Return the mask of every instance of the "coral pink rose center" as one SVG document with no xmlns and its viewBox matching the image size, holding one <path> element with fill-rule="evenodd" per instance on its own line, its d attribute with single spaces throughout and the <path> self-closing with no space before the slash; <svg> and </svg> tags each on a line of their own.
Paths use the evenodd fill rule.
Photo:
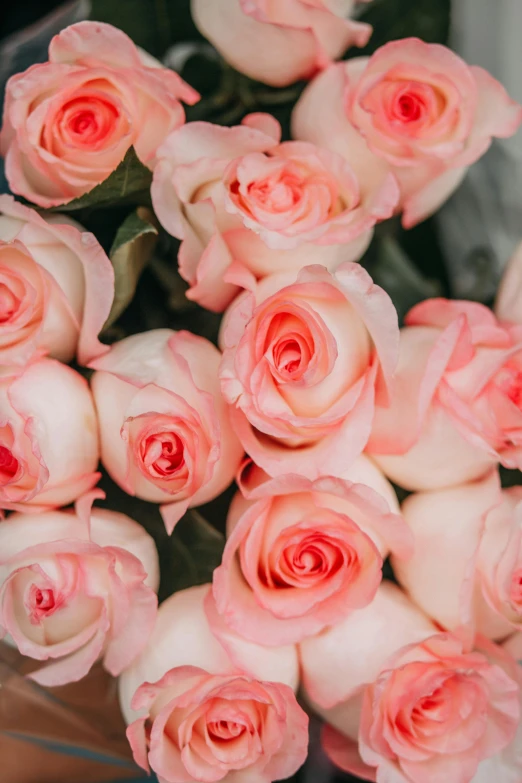
<svg viewBox="0 0 522 783">
<path fill-rule="evenodd" d="M 175 433 L 165 432 L 160 433 L 156 433 L 145 438 L 141 445 L 141 458 L 143 463 L 150 473 L 157 476 L 166 477 L 176 473 L 184 464 L 184 445 L 180 438 Z"/>
<path fill-rule="evenodd" d="M 88 147 L 101 143 L 111 134 L 119 118 L 119 113 L 116 107 L 108 100 L 101 98 L 89 96 L 81 96 L 71 100 L 62 107 L 56 118 L 56 125 L 63 139 L 73 146 Z"/>
<path fill-rule="evenodd" d="M 458 671 L 442 673 L 437 665 L 433 670 L 418 671 L 419 664 L 405 665 L 404 670 L 397 672 L 389 704 L 393 705 L 396 697 L 404 704 L 396 713 L 394 707 L 390 706 L 395 715 L 393 719 L 397 736 L 397 744 L 394 748 L 398 755 L 402 756 L 402 742 L 406 741 L 423 748 L 423 741 L 430 740 L 433 751 L 444 753 L 447 742 L 446 738 L 454 732 L 453 741 L 456 748 L 460 739 L 466 746 L 471 736 L 474 740 L 486 730 L 487 696 L 479 681 L 472 675 Z M 416 689 L 421 690 L 424 686 L 427 692 L 412 702 L 404 674 L 411 666 L 410 673 L 414 678 Z M 426 676 L 426 683 L 422 683 L 422 678 Z"/>
<path fill-rule="evenodd" d="M 8 286 L 0 282 L 0 323 L 5 323 L 12 319 L 13 317 L 19 309 L 20 305 L 20 301 Z"/>
<path fill-rule="evenodd" d="M 402 133 L 418 133 L 422 127 L 428 128 L 438 121 L 444 113 L 447 103 L 443 93 L 432 85 L 412 80 L 398 79 L 390 75 L 368 91 L 362 102 L 363 108 L 374 116 L 374 123 L 380 127 L 384 126 Z"/>
<path fill-rule="evenodd" d="M 16 474 L 18 472 L 19 466 L 18 460 L 14 457 L 11 451 L 6 446 L 0 446 L 0 486 L 7 484 Z"/>
<path fill-rule="evenodd" d="M 243 734 L 245 730 L 245 726 L 237 722 L 226 720 L 208 721 L 207 726 L 208 732 L 211 738 L 216 741 L 234 739 Z"/>
<path fill-rule="evenodd" d="M 39 624 L 44 616 L 49 616 L 58 608 L 58 604 L 53 589 L 40 589 L 37 585 L 32 584 L 29 591 L 29 599 L 27 603 L 27 607 L 28 613 L 31 623 L 35 624 Z"/>
<path fill-rule="evenodd" d="M 248 194 L 251 199 L 259 205 L 271 212 L 286 212 L 299 203 L 302 197 L 303 183 L 295 174 L 284 170 L 278 177 L 270 177 L 258 182 L 251 183 L 248 188 Z"/>
<path fill-rule="evenodd" d="M 357 554 L 349 547 L 342 548 L 337 542 L 330 539 L 318 530 L 305 534 L 297 527 L 288 527 L 272 547 L 268 562 L 268 568 L 261 568 L 260 579 L 265 586 L 286 588 L 291 587 L 301 588 L 315 585 L 333 576 L 343 569 L 350 570 L 358 561 Z"/>
<path fill-rule="evenodd" d="M 280 313 L 272 319 L 265 339 L 264 352 L 271 362 L 275 374 L 282 383 L 299 380 L 306 371 L 314 353 L 314 341 L 309 329 L 302 320 L 289 313 Z"/>
</svg>

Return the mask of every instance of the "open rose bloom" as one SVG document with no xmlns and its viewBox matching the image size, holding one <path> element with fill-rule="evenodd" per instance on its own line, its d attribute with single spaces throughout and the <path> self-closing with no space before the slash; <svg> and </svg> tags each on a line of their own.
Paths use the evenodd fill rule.
<svg viewBox="0 0 522 783">
<path fill-rule="evenodd" d="M 202 606 L 209 586 L 204 585 L 179 592 L 162 604 L 149 644 L 140 657 L 124 674 L 120 681 L 120 699 L 123 712 L 129 726 L 127 733 L 137 763 L 148 771 L 152 768 L 161 783 L 187 783 L 191 781 L 212 781 L 264 783 L 287 778 L 297 771 L 306 757 L 308 738 L 307 732 L 308 718 L 298 705 L 293 691 L 297 683 L 297 655 L 294 646 L 270 650 L 245 642 L 229 633 L 224 647 L 210 632 Z"/>
<path fill-rule="evenodd" d="M 333 270 L 342 262 L 359 260 L 369 243 L 375 223 L 391 216 L 399 198 L 398 188 L 393 175 L 385 173 L 377 179 L 358 179 L 347 162 L 336 154 L 304 142 L 279 142 L 281 127 L 269 114 L 247 115 L 241 126 L 226 128 L 202 122 L 190 123 L 173 132 L 159 149 L 152 188 L 153 205 L 166 231 L 183 240 L 178 257 L 180 272 L 190 285 L 188 297 L 213 310 L 223 310 L 238 292 L 239 270 L 243 268 L 258 278 L 286 270 L 297 270 L 315 261 Z"/>
<path fill-rule="evenodd" d="M 112 265 L 96 238 L 66 216 L 54 215 L 44 219 L 35 211 L 17 202 L 9 195 L 0 195 L 0 363 L 22 365 L 37 352 L 46 353 L 62 361 L 69 361 L 77 354 L 79 362 L 84 364 L 106 350 L 97 337 L 110 313 L 114 292 L 114 274 Z"/>
<path fill-rule="evenodd" d="M 442 633 L 391 584 L 381 586 L 376 599 L 370 606 L 354 614 L 329 631 L 302 643 L 301 658 L 307 697 L 327 722 L 323 735 L 324 748 L 336 765 L 367 780 L 389 783 L 424 783 L 435 779 L 469 783 L 478 771 L 485 774 L 504 768 L 506 775 L 498 780 L 514 782 L 522 772 L 522 766 L 510 762 L 518 755 L 515 738 L 520 718 L 521 680 L 518 664 L 506 652 L 491 643 L 477 641 L 477 650 L 471 651 L 456 637 Z"/>
<path fill-rule="evenodd" d="M 371 25 L 348 19 L 355 0 L 239 0 L 191 0 L 192 14 L 199 29 L 233 67 L 252 78 L 274 86 L 284 86 L 303 78 L 310 78 L 314 73 L 342 55 L 352 45 L 365 46 L 372 32 Z"/>
<path fill-rule="evenodd" d="M 5 374 L 0 377 L 0 509 L 43 511 L 71 503 L 93 486 L 101 475 L 96 472 L 99 458 L 98 427 L 92 398 L 86 380 L 72 369 L 54 360 L 41 359 L 31 363 L 13 375 Z"/>
<path fill-rule="evenodd" d="M 391 550 L 401 557 L 411 556 L 413 540 L 405 523 L 394 511 L 397 505 L 393 490 L 370 462 L 362 456 L 354 467 L 354 478 L 365 483 L 325 477 L 314 481 L 290 475 L 271 480 L 254 466 L 250 468 L 248 478 L 251 489 L 242 482 L 245 497 L 238 493 L 232 502 L 227 522 L 228 539 L 221 566 L 214 572 L 213 591 L 216 611 L 228 626 L 241 635 L 261 644 L 276 646 L 301 640 L 340 620 L 347 614 L 370 603 L 374 597 L 382 577 L 383 560 Z M 215 613 L 208 614 L 212 625 Z M 385 496 L 391 497 L 389 505 Z"/>
<path fill-rule="evenodd" d="M 389 477 L 407 489 L 428 489 L 454 485 L 478 478 L 499 461 L 506 467 L 515 468 L 521 466 L 522 398 L 522 332 L 517 325 L 499 322 L 487 307 L 474 302 L 431 299 L 418 304 L 406 316 L 400 339 L 400 355 L 391 407 L 377 410 L 368 449 Z"/>
<path fill-rule="evenodd" d="M 155 544 L 141 526 L 121 513 L 90 508 L 93 498 L 104 494 L 95 492 L 78 500 L 75 512 L 54 511 L 41 514 L 14 514 L 0 524 L 0 632 L 25 655 L 36 660 L 50 662 L 30 675 L 40 684 L 54 686 L 81 679 L 99 657 L 114 676 L 120 674 L 140 652 L 154 626 L 157 602 L 155 591 L 160 580 Z"/>
<path fill-rule="evenodd" d="M 461 629 L 479 633 L 495 640 L 502 640 L 522 629 L 522 490 L 519 486 L 501 491 L 498 475 L 494 472 L 479 481 L 444 490 L 420 493 L 410 496 L 403 505 L 403 513 L 415 538 L 415 553 L 408 563 L 393 560 L 394 571 L 401 584 L 420 607 L 444 627 L 453 630 Z"/>
<path fill-rule="evenodd" d="M 387 294 L 373 283 L 367 272 L 356 264 L 342 264 L 333 275 L 319 265 L 308 267 L 297 274 L 274 275 L 261 281 L 253 290 L 240 296 L 225 315 L 223 332 L 224 354 L 220 372 L 223 394 L 230 404 L 234 426 L 245 449 L 257 464 L 272 476 L 293 472 L 314 480 L 319 475 L 342 475 L 364 448 L 368 439 L 376 405 L 387 404 L 391 377 L 396 363 L 398 338 L 397 315 Z"/>
<path fill-rule="evenodd" d="M 218 369 L 221 357 L 219 351 L 207 340 L 188 333 L 163 329 L 132 336 L 121 341 L 92 365 L 97 370 L 91 382 L 100 424 L 102 462 L 114 480 L 130 494 L 153 502 L 166 504 L 162 509 L 167 527 L 170 532 L 189 506 L 200 505 L 219 495 L 232 481 L 243 455 L 243 450 L 230 424 L 227 407 L 219 392 Z"/>
<path fill-rule="evenodd" d="M 49 49 L 49 61 L 31 66 L 27 71 L 13 76 L 7 84 L 2 131 L 0 137 L 0 150 L 5 159 L 5 171 L 12 191 L 45 208 L 63 204 L 89 191 L 112 173 L 132 145 L 143 164 L 152 167 L 157 148 L 170 131 L 184 122 L 184 111 L 180 101 L 195 103 L 199 96 L 172 71 L 145 63 L 133 42 L 121 31 L 109 25 L 96 22 L 81 22 L 65 29 L 52 39 Z"/>
<path fill-rule="evenodd" d="M 293 119 L 293 137 L 316 143 L 343 155 L 356 171 L 363 170 L 367 177 L 375 177 L 379 171 L 393 172 L 400 185 L 404 227 L 411 227 L 438 209 L 461 182 L 469 166 L 487 150 L 493 137 L 504 138 L 514 135 L 522 120 L 522 107 L 510 99 L 502 85 L 480 67 L 467 65 L 461 58 L 445 47 L 411 38 L 390 42 L 378 49 L 371 58 L 357 58 L 331 66 L 308 87 L 295 108 Z"/>
</svg>

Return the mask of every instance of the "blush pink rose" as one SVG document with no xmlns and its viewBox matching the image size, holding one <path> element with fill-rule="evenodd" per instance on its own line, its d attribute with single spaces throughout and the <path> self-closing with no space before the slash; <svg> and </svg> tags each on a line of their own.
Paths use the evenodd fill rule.
<svg viewBox="0 0 522 783">
<path fill-rule="evenodd" d="M 232 481 L 243 455 L 243 450 L 230 423 L 227 407 L 220 394 L 218 371 L 221 354 L 208 340 L 188 333 L 159 329 L 129 337 L 114 345 L 109 352 L 91 364 L 97 370 L 92 379 L 92 388 L 100 423 L 102 463 L 113 479 L 128 493 L 152 502 L 168 504 L 161 508 L 169 532 L 189 507 L 203 504 L 220 494 Z"/>
<path fill-rule="evenodd" d="M 522 487 L 500 490 L 498 474 L 494 471 L 483 479 L 451 489 L 419 493 L 408 497 L 403 505 L 403 514 L 415 537 L 415 552 L 409 562 L 393 561 L 394 571 L 399 581 L 416 603 L 440 625 L 450 630 L 465 628 L 496 640 L 504 639 L 516 631 L 522 631 Z"/>
<path fill-rule="evenodd" d="M 161 783 L 185 783 L 189 781 L 263 783 L 286 778 L 294 774 L 306 758 L 308 738 L 308 718 L 298 705 L 293 691 L 297 685 L 298 668 L 296 650 L 292 647 L 269 650 L 228 635 L 226 649 L 212 634 L 206 621 L 203 605 L 209 586 L 205 585 L 176 593 L 160 607 L 155 629 L 144 652 L 120 678 L 120 700 L 124 716 L 129 725 L 127 734 L 137 763 L 148 771 L 153 770 Z"/>
<path fill-rule="evenodd" d="M 307 89 L 296 106 L 293 118 L 293 137 L 316 143 L 343 155 L 358 172 L 374 177 L 379 170 L 395 173 L 401 192 L 400 208 L 403 212 L 403 226 L 409 228 L 436 211 L 460 183 L 468 167 L 487 150 L 493 137 L 505 138 L 514 134 L 522 121 L 522 107 L 510 99 L 503 87 L 482 68 L 468 65 L 448 48 L 412 38 L 390 42 L 378 49 L 371 58 L 357 58 L 333 66 L 318 77 Z"/>
<path fill-rule="evenodd" d="M 371 605 L 355 613 L 322 634 L 302 642 L 300 652 L 306 697 L 328 723 L 323 735 L 323 743 L 328 755 L 341 768 L 365 779 L 385 783 L 425 783 L 436 780 L 447 780 L 453 783 L 470 783 L 481 762 L 495 758 L 507 749 L 514 738 L 520 722 L 520 673 L 514 660 L 492 643 L 481 642 L 476 652 L 469 651 L 457 637 L 439 633 L 426 617 L 393 585 L 383 583 Z"/>
<path fill-rule="evenodd" d="M 371 603 L 381 582 L 383 560 L 392 550 L 400 557 L 409 557 L 413 550 L 413 539 L 403 520 L 394 511 L 397 504 L 395 497 L 390 505 L 378 491 L 386 480 L 367 458 L 360 457 L 354 471 L 357 482 L 327 477 L 312 481 L 293 475 L 270 479 L 255 466 L 248 467 L 248 481 L 240 481 L 244 496 L 238 493 L 232 502 L 227 521 L 227 541 L 221 566 L 213 572 L 213 598 L 216 610 L 230 628 L 240 635 L 257 643 L 275 646 L 299 641 L 337 622 L 349 613 Z M 364 473 L 366 482 L 359 483 L 359 476 Z M 388 485 L 386 494 L 393 494 L 393 489 Z"/>
<path fill-rule="evenodd" d="M 40 359 L 32 362 L 12 375 L 0 374 L 0 509 L 12 509 L 22 511 L 44 511 L 70 503 L 95 485 L 100 475 L 96 471 L 99 458 L 98 428 L 94 406 L 87 382 L 79 373 L 55 360 Z"/>
<path fill-rule="evenodd" d="M 373 283 L 366 271 L 357 264 L 343 264 L 332 274 L 320 266 L 307 267 L 298 273 L 274 275 L 265 279 L 237 299 L 225 316 L 223 334 L 225 348 L 220 372 L 223 393 L 230 405 L 235 429 L 245 449 L 258 465 L 272 476 L 293 472 L 314 480 L 321 475 L 341 476 L 363 450 L 368 439 L 376 405 L 387 404 L 388 387 L 396 362 L 398 342 L 397 314 L 388 295 Z"/>
<path fill-rule="evenodd" d="M 500 323 L 488 308 L 475 302 L 430 299 L 414 307 L 405 318 L 405 327 L 401 330 L 400 352 L 391 407 L 377 410 L 368 449 L 389 478 L 408 489 L 431 489 L 454 485 L 480 477 L 499 461 L 509 468 L 522 467 L 522 333 L 519 326 Z"/>
<path fill-rule="evenodd" d="M 78 500 L 75 512 L 52 511 L 41 514 L 14 514 L 0 524 L 0 632 L 25 655 L 37 660 L 52 662 L 29 675 L 41 685 L 55 686 L 78 680 L 85 676 L 97 659 L 102 658 L 105 668 L 113 675 L 119 675 L 142 650 L 154 626 L 157 603 L 155 591 L 159 583 L 158 560 L 154 542 L 141 526 L 123 514 L 103 509 L 90 510 L 93 499 L 104 495 L 99 490 Z"/>
<path fill-rule="evenodd" d="M 0 152 L 5 158 L 5 172 L 12 191 L 43 207 L 60 205 L 84 194 L 109 176 L 133 145 L 142 163 L 152 168 L 157 148 L 170 131 L 184 123 L 185 116 L 180 100 L 193 105 L 200 96 L 176 74 L 165 68 L 151 66 L 149 57 L 146 63 L 133 43 L 123 32 L 107 24 L 85 21 L 66 28 L 52 39 L 49 48 L 49 62 L 31 66 L 27 71 L 11 77 L 7 83 L 2 130 L 0 136 Z"/>
<path fill-rule="evenodd" d="M 239 268 L 243 267 L 258 278 L 280 271 L 297 270 L 315 261 L 332 270 L 344 261 L 357 261 L 368 246 L 375 222 L 391 216 L 398 199 L 397 185 L 391 173 L 377 179 L 357 179 L 349 165 L 338 155 L 303 142 L 279 142 L 281 128 L 270 115 L 256 114 L 247 116 L 242 126 L 227 128 L 201 122 L 190 123 L 173 132 L 159 149 L 152 188 L 152 198 L 155 211 L 166 230 L 182 240 L 178 259 L 181 275 L 191 284 L 187 296 L 212 310 L 223 311 L 240 289 L 234 283 Z"/>
<path fill-rule="evenodd" d="M 191 7 L 194 20 L 200 31 L 233 67 L 252 78 L 277 87 L 286 86 L 300 79 L 310 78 L 314 73 L 342 55 L 351 45 L 366 46 L 372 31 L 371 25 L 348 19 L 355 0 L 235 0 L 192 0 Z"/>
<path fill-rule="evenodd" d="M 66 363 L 77 354 L 79 363 L 84 364 L 107 349 L 99 341 L 97 336 L 109 315 L 114 295 L 114 274 L 111 262 L 94 236 L 66 216 L 54 215 L 43 218 L 35 211 L 15 201 L 10 195 L 0 195 L 0 364 L 23 364 L 37 352 L 46 353 Z"/>
</svg>

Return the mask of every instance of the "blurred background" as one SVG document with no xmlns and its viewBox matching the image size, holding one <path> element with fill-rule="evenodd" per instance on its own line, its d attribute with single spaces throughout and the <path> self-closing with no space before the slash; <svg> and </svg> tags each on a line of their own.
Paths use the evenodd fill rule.
<svg viewBox="0 0 522 783">
<path fill-rule="evenodd" d="M 417 301 L 439 295 L 491 303 L 504 265 L 522 236 L 522 134 L 494 144 L 482 160 L 473 167 L 460 188 L 437 216 L 406 232 L 395 219 L 380 226 L 364 261 L 375 280 L 389 292 L 401 316 Z M 269 111 L 278 118 L 288 139 L 290 113 L 304 85 L 277 90 L 255 83 L 229 68 L 202 38 L 191 21 L 189 0 L 21 0 L 2 11 L 0 34 L 0 94 L 9 76 L 47 58 L 47 47 L 52 36 L 71 23 L 88 18 L 110 23 L 124 30 L 138 45 L 176 70 L 202 94 L 202 101 L 187 111 L 189 120 L 202 118 L 223 124 L 234 124 L 251 111 Z M 132 765 L 116 705 L 116 685 L 97 668 L 83 686 L 51 694 L 26 683 L 23 661 L 4 648 L 0 649 L 0 751 L 2 783 L 81 783 L 141 780 L 144 775 Z M 483 66 L 504 84 L 511 96 L 522 103 L 522 0 L 375 0 L 360 6 L 359 17 L 372 24 L 375 31 L 366 50 L 351 49 L 349 56 L 368 54 L 390 40 L 411 36 L 449 45 L 471 63 Z M 160 553 L 162 576 L 160 600 L 183 587 L 208 581 L 221 556 L 226 509 L 233 490 L 199 512 L 190 512 L 168 539 L 156 507 L 127 496 L 105 477 L 102 484 L 107 493 L 107 505 L 134 516 L 154 536 Z M 215 340 L 220 318 L 188 302 L 173 262 L 177 248 L 173 239 L 162 235 L 151 263 L 145 268 L 134 300 L 106 336 L 109 341 L 158 326 L 183 327 Z M 312 723 L 310 757 L 295 783 L 339 783 L 356 780 L 335 771 L 319 749 L 319 725 Z M 108 250 L 114 238 L 110 231 L 122 221 L 104 218 L 104 211 L 79 217 Z M 0 191 L 9 191 L 0 169 Z"/>
</svg>

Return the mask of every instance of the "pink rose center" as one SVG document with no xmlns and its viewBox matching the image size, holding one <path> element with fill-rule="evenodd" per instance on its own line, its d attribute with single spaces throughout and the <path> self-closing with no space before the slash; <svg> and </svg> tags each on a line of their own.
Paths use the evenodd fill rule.
<svg viewBox="0 0 522 783">
<path fill-rule="evenodd" d="M 331 578 L 342 569 L 348 570 L 355 565 L 358 559 L 356 553 L 348 548 L 341 549 L 337 542 L 331 540 L 316 530 L 305 536 L 294 536 L 293 528 L 288 528 L 283 537 L 291 539 L 281 548 L 276 544 L 269 560 L 269 571 L 260 574 L 261 579 L 264 583 L 274 587 L 295 587 L 300 588 L 314 585 L 326 579 Z"/>
<path fill-rule="evenodd" d="M 410 122 L 419 120 L 426 108 L 424 103 L 421 97 L 413 93 L 405 93 L 398 96 L 394 110 L 395 119 L 405 122 Z"/>
<path fill-rule="evenodd" d="M 313 357 L 315 348 L 313 338 L 309 328 L 301 319 L 292 314 L 286 313 L 279 313 L 272 319 L 266 335 L 264 353 L 269 359 L 276 377 L 282 383 L 299 381 L 308 368 Z"/>
<path fill-rule="evenodd" d="M 10 482 L 17 473 L 19 468 L 19 462 L 8 448 L 4 446 L 0 446 L 0 487 Z"/>
<path fill-rule="evenodd" d="M 362 107 L 373 116 L 373 121 L 376 127 L 387 132 L 395 130 L 400 133 L 415 134 L 421 133 L 423 129 L 428 130 L 438 122 L 448 109 L 450 113 L 447 118 L 450 122 L 452 116 L 443 93 L 431 84 L 405 79 L 392 73 L 369 90 L 362 100 Z"/>
<path fill-rule="evenodd" d="M 142 441 L 140 449 L 140 455 L 143 463 L 152 476 L 166 477 L 170 477 L 178 471 L 184 466 L 184 446 L 182 441 L 175 433 L 167 432 L 160 432 L 149 436 Z"/>
<path fill-rule="evenodd" d="M 251 200 L 267 211 L 273 213 L 287 212 L 299 203 L 303 194 L 303 184 L 302 179 L 287 170 L 283 170 L 278 176 L 273 176 L 250 184 L 248 188 L 248 194 Z"/>
<path fill-rule="evenodd" d="M 245 726 L 237 722 L 226 720 L 218 720 L 216 721 L 211 721 L 207 723 L 207 729 L 210 736 L 213 740 L 219 741 L 235 739 L 242 735 L 245 731 Z"/>
<path fill-rule="evenodd" d="M 71 145 L 81 147 L 85 146 L 90 147 L 98 145 L 109 137 L 119 119 L 118 109 L 108 100 L 94 96 L 82 96 L 75 98 L 64 104 L 56 118 L 55 123 L 64 141 Z"/>
<path fill-rule="evenodd" d="M 11 320 L 18 310 L 20 305 L 20 301 L 6 284 L 0 283 L 0 323 L 5 323 Z"/>
<path fill-rule="evenodd" d="M 511 582 L 510 591 L 510 600 L 512 604 L 516 610 L 522 612 L 522 568 L 519 568 L 513 573 Z"/>
<path fill-rule="evenodd" d="M 29 592 L 29 596 L 26 602 L 26 607 L 30 621 L 34 625 L 40 624 L 44 618 L 53 614 L 58 607 L 58 602 L 55 596 L 53 589 L 47 588 L 43 589 L 32 583 Z"/>
<path fill-rule="evenodd" d="M 465 744 L 468 740 L 464 727 L 475 737 L 480 736 L 486 728 L 487 695 L 473 672 L 444 670 L 437 664 L 426 668 L 425 664 L 412 663 L 397 671 L 392 678 L 392 690 L 388 693 L 398 742 L 396 749 L 400 757 L 404 741 L 422 749 L 427 741 L 434 752 L 444 752 L 449 736 L 456 746 L 460 738 Z M 412 702 L 411 692 L 414 688 L 420 696 Z M 398 710 L 393 706 L 396 700 L 403 703 Z"/>
</svg>

